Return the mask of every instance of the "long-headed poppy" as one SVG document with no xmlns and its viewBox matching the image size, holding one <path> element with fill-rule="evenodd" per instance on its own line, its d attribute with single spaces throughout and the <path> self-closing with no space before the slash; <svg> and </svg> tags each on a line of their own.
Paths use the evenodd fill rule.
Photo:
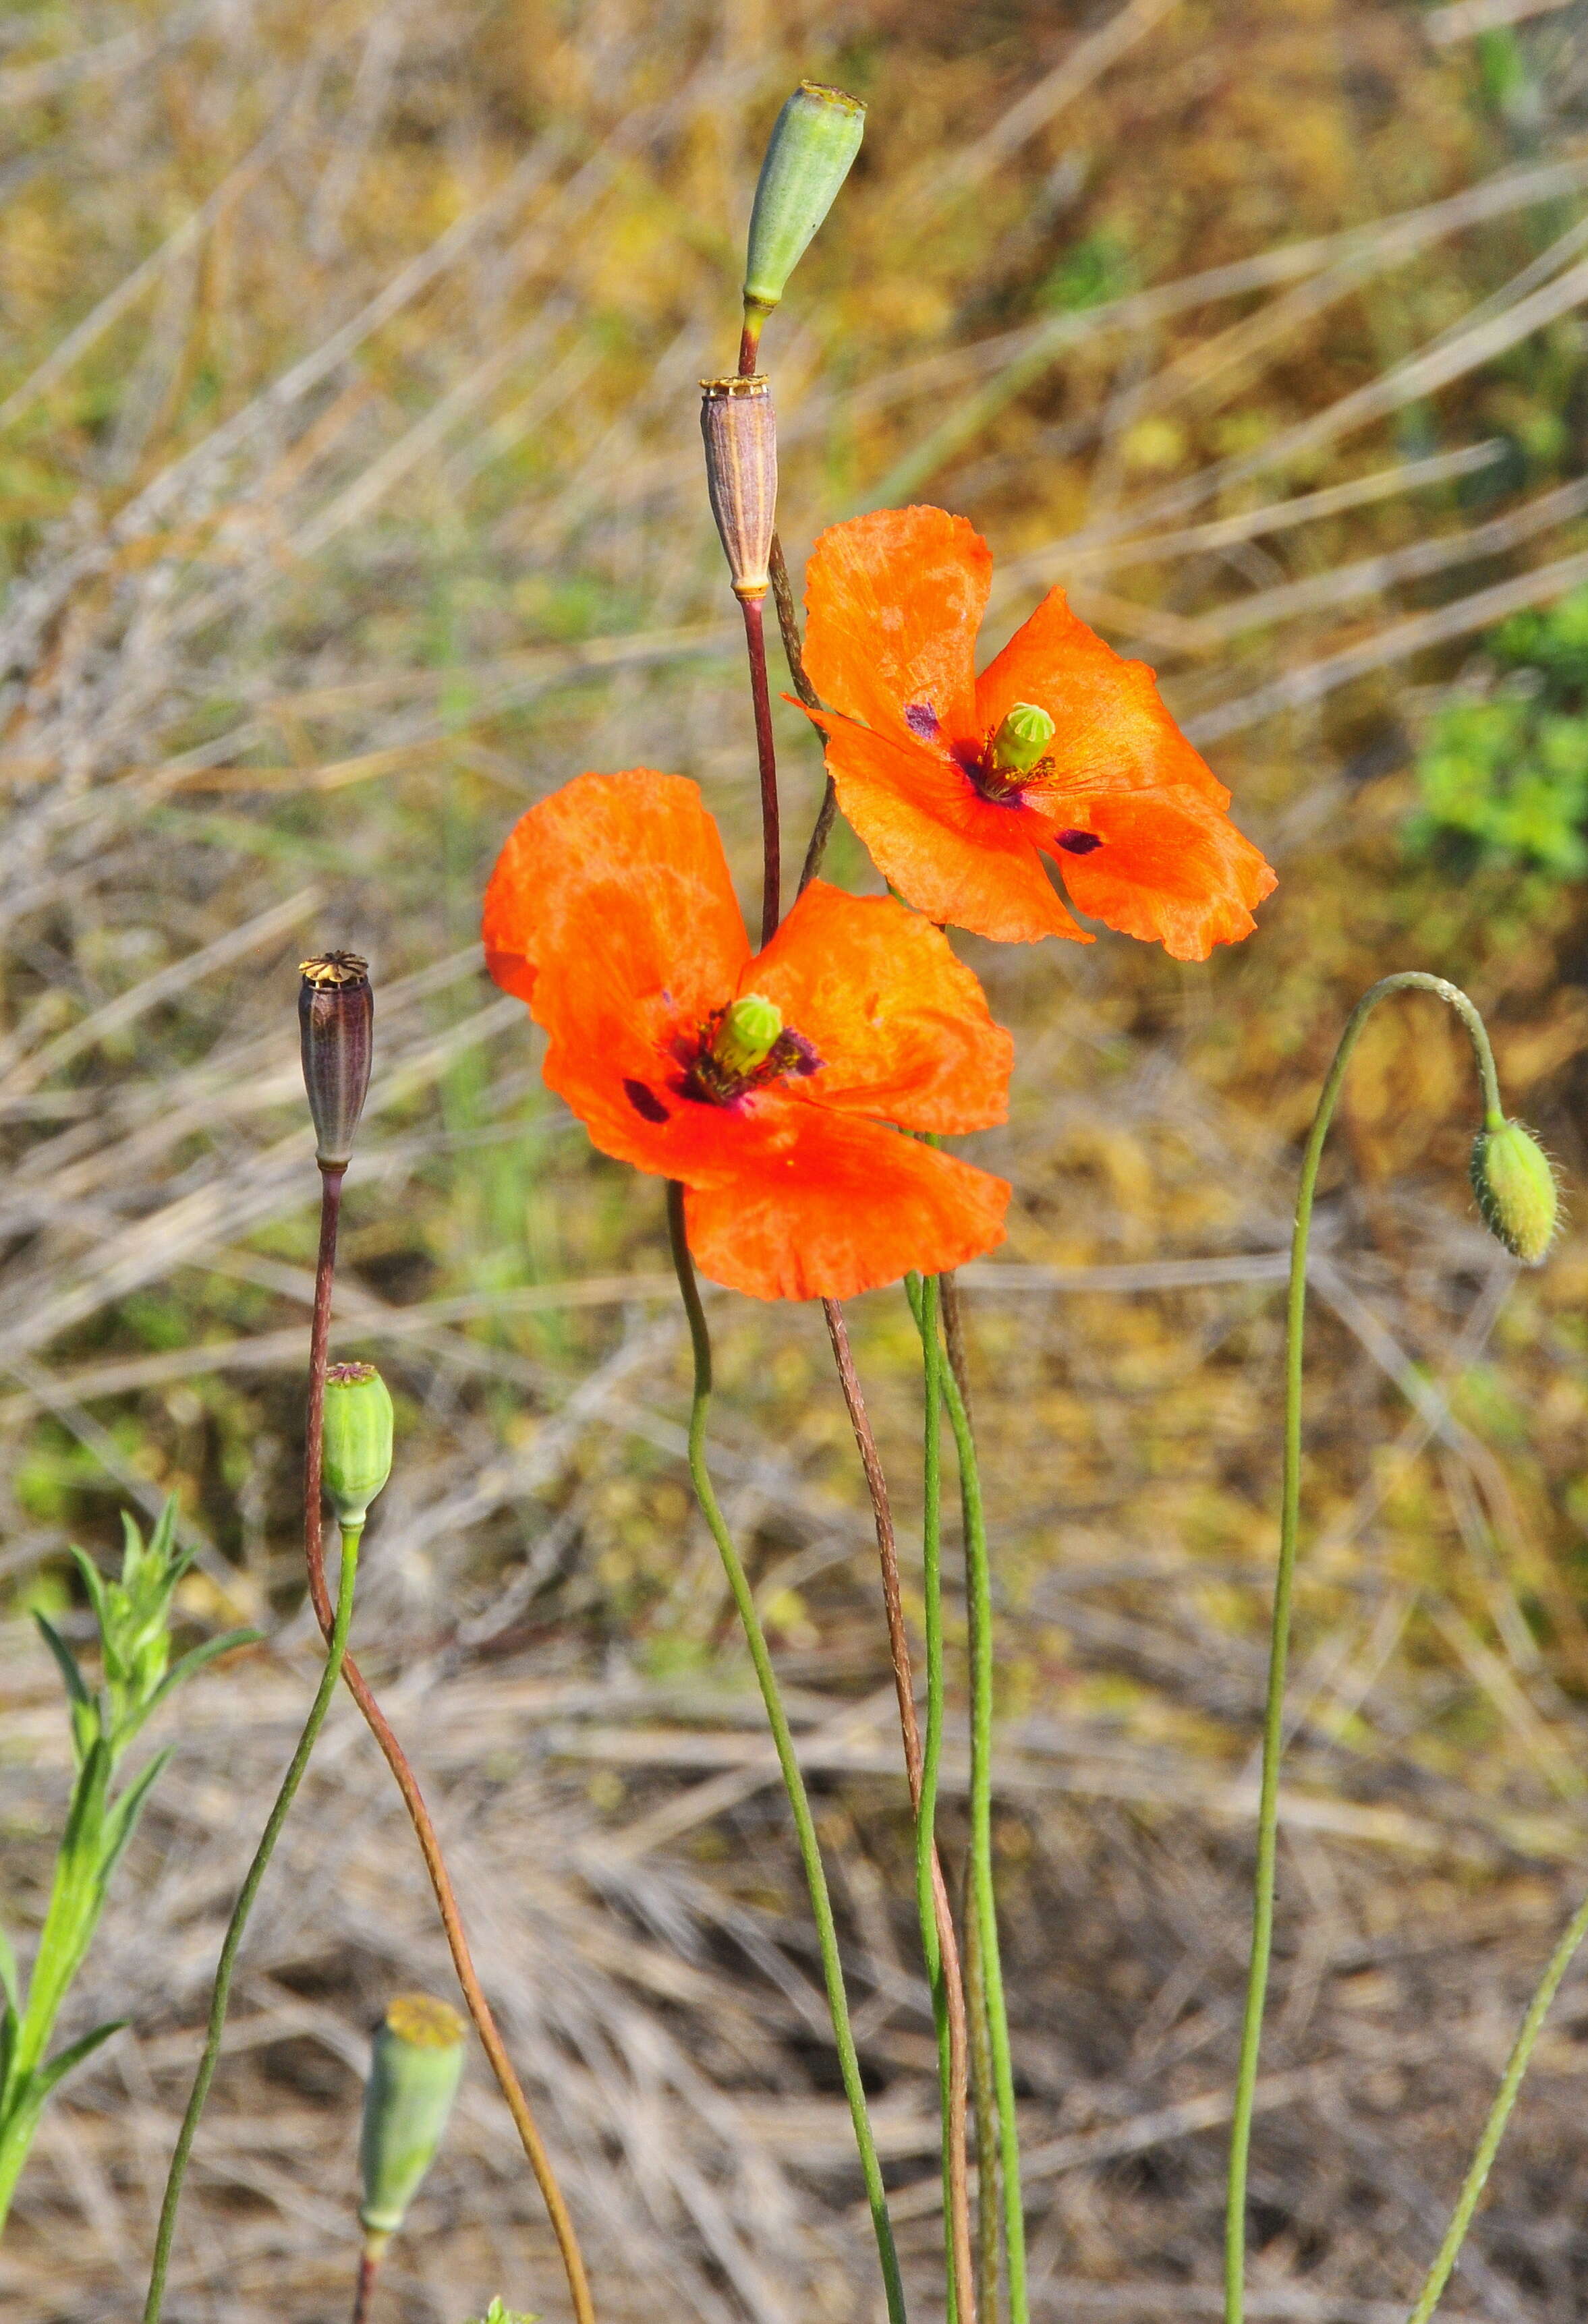
<svg viewBox="0 0 1588 2324">
<path fill-rule="evenodd" d="M 1252 908 L 1276 884 L 1270 867 L 1228 819 L 1229 795 L 1171 719 L 1147 665 L 1122 659 L 1070 611 L 1062 590 L 1053 590 L 978 678 L 973 651 L 991 588 L 992 554 L 968 522 L 930 507 L 872 512 L 836 526 L 818 537 L 808 570 L 806 669 L 828 710 L 811 714 L 822 728 L 839 805 L 885 877 L 924 914 L 995 939 L 1024 941 L 1052 934 L 1090 941 L 1054 889 L 1041 857 L 1056 861 L 1075 907 L 1122 933 L 1160 942 L 1174 957 L 1196 960 L 1252 931 Z"/>
<path fill-rule="evenodd" d="M 510 835 L 486 890 L 483 935 L 495 982 L 524 999 L 549 1037 L 543 1073 L 605 1152 L 684 1185 L 687 1237 L 700 1268 L 716 1281 L 764 1298 L 845 1297 L 911 1271 L 942 1272 L 1000 1243 L 1008 1184 L 902 1132 L 965 1132 L 1004 1120 L 1013 1044 L 992 1019 L 980 986 L 936 928 L 888 898 L 857 898 L 818 881 L 808 888 L 770 944 L 752 958 L 717 830 L 693 781 L 640 770 L 580 776 L 525 814 Z"/>
</svg>

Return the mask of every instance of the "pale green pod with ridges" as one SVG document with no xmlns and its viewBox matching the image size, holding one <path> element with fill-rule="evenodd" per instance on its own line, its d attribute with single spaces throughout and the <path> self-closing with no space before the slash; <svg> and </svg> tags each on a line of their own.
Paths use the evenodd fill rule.
<svg viewBox="0 0 1588 2324">
<path fill-rule="evenodd" d="M 407 2210 L 439 2150 L 461 2076 L 466 2024 L 447 2004 L 423 1995 L 403 1995 L 393 1999 L 374 2038 L 371 2070 L 365 2091 L 360 2153 L 364 2195 L 359 2218 L 371 2237 L 385 2238 L 401 2228 Z"/>
<path fill-rule="evenodd" d="M 392 1463 L 394 1416 L 391 1397 L 377 1370 L 366 1363 L 340 1363 L 328 1367 L 324 1404 L 322 1480 L 325 1492 L 343 1528 L 364 1526 L 370 1504 L 387 1482 Z"/>
<path fill-rule="evenodd" d="M 773 130 L 757 186 L 749 234 L 743 297 L 747 315 L 762 317 L 780 302 L 791 272 L 827 215 L 856 155 L 863 134 L 864 103 L 828 85 L 803 81 L 784 105 Z"/>
</svg>

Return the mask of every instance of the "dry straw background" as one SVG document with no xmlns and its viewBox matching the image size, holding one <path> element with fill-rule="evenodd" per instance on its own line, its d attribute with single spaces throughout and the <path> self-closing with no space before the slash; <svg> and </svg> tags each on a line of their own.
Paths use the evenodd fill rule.
<svg viewBox="0 0 1588 2324">
<path fill-rule="evenodd" d="M 1223 2126 L 1233 2070 L 1267 1591 L 1275 1546 L 1278 1292 L 1297 1139 L 1346 1008 L 1398 965 L 1465 980 L 1489 1012 L 1514 1102 L 1582 1181 L 1588 1000 L 1581 893 L 1408 860 L 1408 752 L 1485 627 L 1588 573 L 1588 10 L 1512 0 L 19 0 L 0 21 L 0 1908 L 34 1928 L 68 1775 L 66 1729 L 31 1603 L 69 1607 L 69 1536 L 108 1549 L 123 1504 L 179 1494 L 200 1551 L 183 1608 L 195 1634 L 245 1618 L 267 1643 L 207 1678 L 166 1719 L 174 1760 L 75 2004 L 134 2023 L 56 2105 L 24 2180 L 0 2271 L 7 2324 L 112 2324 L 139 2313 L 154 2209 L 227 1906 L 316 1667 L 300 1594 L 294 1497 L 315 1181 L 293 1052 L 294 962 L 322 944 L 370 953 L 381 1055 L 350 1183 L 337 1351 L 378 1356 L 401 1399 L 400 1466 L 370 1534 L 358 1646 L 437 1802 L 480 1955 L 566 2173 L 610 2324 L 869 2319 L 879 2311 L 787 1823 L 709 1547 L 682 1479 L 682 1333 L 665 1272 L 659 1188 L 593 1157 L 540 1085 L 516 1004 L 485 984 L 474 948 L 485 868 L 522 806 L 587 765 L 689 773 L 753 864 L 752 759 L 734 623 L 701 488 L 693 384 L 734 346 L 735 266 L 754 169 L 782 96 L 799 74 L 836 78 L 872 106 L 866 150 L 830 226 L 767 337 L 784 425 L 784 537 L 799 558 L 833 516 L 913 495 L 970 513 L 1000 557 L 1000 639 L 1050 582 L 1143 654 L 1237 796 L 1284 882 L 1258 936 L 1205 969 L 1105 937 L 1094 947 L 967 948 L 1021 1038 L 1009 1129 L 978 1142 L 1018 1187 L 1009 1245 L 967 1276 L 967 1307 L 995 1533 L 1003 1682 L 999 1841 L 1014 1963 L 1038 2313 L 1134 2320 L 1215 2313 Z M 1473 1216 L 1463 1170 L 1471 1069 L 1454 1028 L 1405 1003 L 1364 1044 L 1330 1162 L 1315 1286 L 1309 1522 L 1300 1600 L 1276 2005 L 1259 2121 L 1252 2315 L 1305 2324 L 1390 2324 L 1431 2253 L 1522 1998 L 1588 1872 L 1588 1237 L 1570 1234 L 1547 1272 L 1519 1281 Z M 353 2129 L 368 2028 L 395 1986 L 448 1988 L 428 1895 L 385 1774 L 350 1709 L 338 1709 L 258 1913 L 183 2227 L 171 2324 L 317 2324 L 346 2314 L 355 2245 Z M 937 2313 L 929 2022 L 907 1905 L 904 1819 L 872 1551 L 818 1317 L 719 1296 L 714 1458 L 752 1554 L 818 1798 L 919 2315 Z M 1588 1981 L 1568 1983 L 1447 2307 L 1491 2324 L 1580 2315 L 1588 2278 Z M 456 2132 L 383 2280 L 382 2324 L 459 2324 L 493 2293 L 565 2314 L 549 2242 L 494 2091 L 471 2067 Z M 897 1293 L 852 1316 L 905 1525 L 917 1506 L 910 1331 Z M 791 858 L 819 781 L 809 733 L 784 725 Z"/>
</svg>

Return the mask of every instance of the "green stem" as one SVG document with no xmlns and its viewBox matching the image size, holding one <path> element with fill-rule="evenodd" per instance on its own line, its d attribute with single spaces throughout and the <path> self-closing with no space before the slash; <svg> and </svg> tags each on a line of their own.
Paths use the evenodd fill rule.
<svg viewBox="0 0 1588 2324">
<path fill-rule="evenodd" d="M 1566 1970 L 1588 1931 L 1588 1901 L 1583 1902 L 1554 1951 L 1524 2016 L 1445 2236 L 1412 2311 L 1408 2324 L 1427 2324 L 1453 2270 L 1490 2172 L 1548 2009 Z"/>
<path fill-rule="evenodd" d="M 971 1877 L 996 2095 L 1011 2324 L 1029 2324 L 1024 2214 L 1011 2052 L 999 1935 L 992 1841 L 992 1734 L 993 1648 L 990 1564 L 976 1449 L 965 1404 L 951 1367 L 937 1367 L 955 1438 L 964 1508 L 971 1657 Z M 928 1300 L 913 1285 L 906 1285 L 925 1344 L 929 1334 Z"/>
<path fill-rule="evenodd" d="M 217 1963 L 204 2049 L 171 2163 L 158 2228 L 143 2324 L 159 2324 L 182 2187 L 197 2129 L 217 2061 L 235 1964 L 249 1915 L 338 1683 L 351 1620 L 359 1545 L 363 1525 L 343 1527 L 341 1565 L 335 1626 L 316 1695 L 234 1908 Z"/>
<path fill-rule="evenodd" d="M 1000 2273 L 999 2208 L 1000 2169 L 999 2121 L 990 2027 L 975 1906 L 974 1869 L 967 1855 L 965 1866 L 965 1973 L 970 2077 L 974 2112 L 977 2178 L 976 2261 L 978 2324 L 998 2324 Z"/>
<path fill-rule="evenodd" d="M 841 2076 L 847 2098 L 882 2267 L 890 2324 L 906 2324 L 903 2289 L 880 2163 L 870 2120 L 851 2024 L 836 1927 L 816 1831 L 790 1730 L 748 1579 L 716 1498 L 705 1457 L 705 1439 L 712 1386 L 712 1346 L 685 1231 L 683 1188 L 669 1182 L 668 1219 L 671 1253 L 692 1339 L 694 1379 L 688 1440 L 688 1465 L 697 1499 L 716 1543 L 749 1646 L 788 1796 L 814 1915 Z"/>
<path fill-rule="evenodd" d="M 1252 1937 L 1231 2136 L 1225 2236 L 1225 2324 L 1243 2324 L 1246 2196 L 1260 2039 L 1272 1948 L 1279 1802 L 1279 1774 L 1283 1741 L 1283 1712 L 1299 1517 L 1304 1336 L 1308 1243 L 1316 1186 L 1322 1152 L 1351 1055 L 1370 1013 L 1389 994 L 1408 990 L 1431 991 L 1456 1010 L 1468 1032 L 1482 1085 L 1486 1129 L 1497 1129 L 1504 1120 L 1493 1056 L 1485 1028 L 1473 1001 L 1453 983 L 1422 972 L 1401 972 L 1382 979 L 1364 994 L 1348 1020 L 1322 1091 L 1303 1157 L 1298 1188 L 1287 1301 L 1283 1489 L 1262 1746 L 1253 1895 Z"/>
<path fill-rule="evenodd" d="M 957 2311 L 953 2238 L 954 2211 L 950 2157 L 954 2133 L 952 2056 L 942 1947 L 938 1937 L 934 1877 L 937 1858 L 936 1812 L 940 1775 L 945 1712 L 941 1546 L 941 1351 L 937 1277 L 928 1277 L 921 1288 L 924 1396 L 923 1478 L 923 1581 L 927 1712 L 915 1828 L 915 1870 L 918 1914 L 932 2001 L 938 2059 L 943 2140 L 945 2232 L 947 2255 L 946 2324 L 955 2324 Z"/>
</svg>

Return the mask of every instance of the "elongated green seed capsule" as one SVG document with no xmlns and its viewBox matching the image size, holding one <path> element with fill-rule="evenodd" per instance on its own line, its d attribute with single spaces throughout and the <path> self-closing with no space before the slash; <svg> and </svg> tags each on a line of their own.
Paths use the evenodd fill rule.
<svg viewBox="0 0 1588 2324">
<path fill-rule="evenodd" d="M 1469 1165 L 1472 1183 L 1485 1223 L 1504 1247 L 1527 1266 L 1541 1265 L 1557 1231 L 1559 1213 L 1558 1190 L 1550 1161 L 1534 1137 L 1518 1122 L 1505 1121 L 1497 1128 L 1484 1128 L 1474 1139 Z"/>
<path fill-rule="evenodd" d="M 747 318 L 762 318 L 780 302 L 791 272 L 829 211 L 859 149 L 863 133 L 865 106 L 842 90 L 823 84 L 802 82 L 784 105 L 773 130 L 758 183 L 749 233 L 743 295 Z"/>
<path fill-rule="evenodd" d="M 389 1480 L 393 1452 L 393 1407 L 383 1379 L 373 1366 L 362 1363 L 338 1363 L 328 1369 L 324 1406 L 322 1480 L 326 1495 L 342 1526 L 363 1526 L 369 1506 Z"/>
<path fill-rule="evenodd" d="M 714 1045 L 716 1060 L 731 1074 L 743 1074 L 751 1072 L 769 1056 L 784 1027 L 781 1012 L 777 1005 L 758 993 L 743 995 L 727 1009 Z"/>
<path fill-rule="evenodd" d="M 1036 706 L 1017 702 L 1007 713 L 992 739 L 993 767 L 1002 771 L 1027 773 L 1039 762 L 1051 742 L 1056 730 L 1053 717 Z"/>
<path fill-rule="evenodd" d="M 460 2016 L 444 2002 L 421 1995 L 403 1995 L 393 1999 L 374 2038 L 370 2075 L 365 2090 L 360 2151 L 364 2199 L 358 2217 L 372 2238 L 383 2240 L 397 2231 L 440 2144 L 461 2075 L 466 2027 Z"/>
</svg>

